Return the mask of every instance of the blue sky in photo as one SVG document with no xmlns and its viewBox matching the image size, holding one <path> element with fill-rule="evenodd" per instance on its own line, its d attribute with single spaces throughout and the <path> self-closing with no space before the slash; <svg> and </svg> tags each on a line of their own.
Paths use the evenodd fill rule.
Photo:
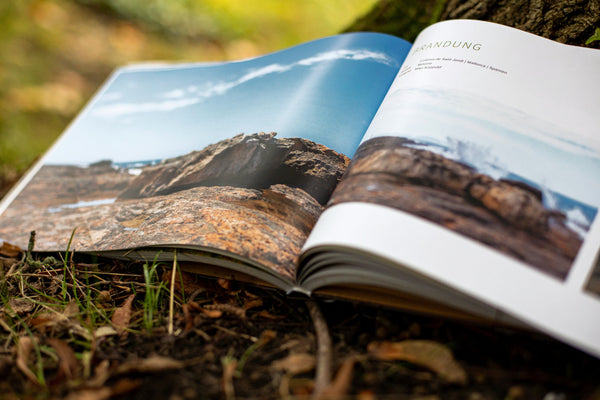
<svg viewBox="0 0 600 400">
<path fill-rule="evenodd" d="M 123 162 L 168 158 L 185 154 L 240 133 L 277 132 L 278 137 L 303 137 L 320 143 L 351 157 L 411 46 L 408 42 L 386 35 L 366 33 L 340 35 L 311 42 L 272 54 L 248 60 L 226 63 L 151 66 L 132 66 L 117 71 L 86 109 L 73 123 L 45 159 L 47 164 L 72 164 L 83 165 L 106 159 Z"/>
</svg>

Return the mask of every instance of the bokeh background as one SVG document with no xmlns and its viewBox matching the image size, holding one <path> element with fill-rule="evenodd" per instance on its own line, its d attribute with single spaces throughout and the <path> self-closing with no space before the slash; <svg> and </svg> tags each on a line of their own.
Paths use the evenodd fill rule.
<svg viewBox="0 0 600 400">
<path fill-rule="evenodd" d="M 378 0 L 314 0 L 292 1 L 270 0 L 47 0 L 13 0 L 0 2 L 0 196 L 51 144 L 115 67 L 133 62 L 153 60 L 170 61 L 219 61 L 246 58 L 274 51 L 316 38 L 339 33 L 371 10 Z"/>
</svg>

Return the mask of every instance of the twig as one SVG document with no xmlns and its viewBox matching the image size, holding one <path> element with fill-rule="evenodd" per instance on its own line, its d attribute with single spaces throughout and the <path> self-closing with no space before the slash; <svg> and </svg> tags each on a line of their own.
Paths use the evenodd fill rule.
<svg viewBox="0 0 600 400">
<path fill-rule="evenodd" d="M 319 308 L 317 303 L 311 300 L 307 304 L 315 329 L 317 340 L 317 349 L 315 385 L 313 395 L 313 399 L 317 399 L 319 396 L 322 390 L 329 386 L 331 382 L 332 371 L 332 343 L 326 321 Z"/>
<path fill-rule="evenodd" d="M 233 330 L 217 325 L 213 326 L 217 329 L 227 333 L 233 336 L 238 336 L 248 340 L 254 343 L 259 341 L 257 340 L 260 340 L 256 337 L 252 336 L 242 333 L 236 332 Z"/>
<path fill-rule="evenodd" d="M 36 231 L 34 230 L 30 232 L 30 236 L 28 244 L 27 255 L 28 258 L 30 258 L 35 246 L 35 243 Z"/>
<path fill-rule="evenodd" d="M 175 250 L 174 255 L 173 264 L 171 278 L 170 286 L 169 307 L 168 335 L 173 335 L 174 329 L 174 296 L 175 280 L 177 264 L 177 255 Z"/>
<path fill-rule="evenodd" d="M 203 307 L 206 310 L 219 311 L 231 314 L 236 316 L 242 319 L 246 319 L 246 310 L 242 308 L 229 304 L 208 304 Z"/>
<path fill-rule="evenodd" d="M 13 263 L 6 274 L 5 274 L 4 278 L 7 279 L 13 276 L 18 268 L 23 265 L 24 262 L 23 261 L 19 261 L 14 263 Z"/>
<path fill-rule="evenodd" d="M 234 374 L 237 367 L 237 362 L 236 360 L 226 356 L 221 359 L 222 367 L 223 368 L 222 385 L 226 400 L 235 400 L 235 393 L 233 381 Z"/>
</svg>

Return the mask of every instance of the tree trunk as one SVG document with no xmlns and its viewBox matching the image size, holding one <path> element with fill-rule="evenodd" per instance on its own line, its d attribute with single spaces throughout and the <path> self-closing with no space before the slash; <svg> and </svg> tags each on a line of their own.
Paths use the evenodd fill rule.
<svg viewBox="0 0 600 400">
<path fill-rule="evenodd" d="M 396 35 L 412 42 L 418 32 L 430 24 L 440 20 L 455 19 L 473 19 L 489 21 L 509 26 L 560 42 L 575 45 L 584 46 L 587 39 L 593 35 L 596 27 L 600 28 L 600 0 L 381 0 L 369 13 L 348 27 L 348 31 L 376 31 Z M 600 48 L 600 41 L 587 46 Z"/>
<path fill-rule="evenodd" d="M 474 19 L 490 21 L 513 27 L 522 30 L 560 42 L 575 45 L 584 45 L 586 41 L 594 32 L 595 27 L 600 26 L 600 0 L 466 0 L 448 0 L 441 15 L 441 20 L 450 19 Z"/>
</svg>

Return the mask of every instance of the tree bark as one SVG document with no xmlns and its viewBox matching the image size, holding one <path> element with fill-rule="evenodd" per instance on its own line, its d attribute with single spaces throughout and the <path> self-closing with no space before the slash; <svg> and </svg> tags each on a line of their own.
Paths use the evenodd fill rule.
<svg viewBox="0 0 600 400">
<path fill-rule="evenodd" d="M 594 33 L 595 27 L 600 26 L 600 0 L 462 0 L 448 0 L 441 15 L 441 20 L 450 19 L 474 19 L 490 21 L 509 26 L 560 42 L 575 45 L 584 45 L 587 39 Z"/>
<path fill-rule="evenodd" d="M 600 28 L 600 0 L 402 0 L 381 0 L 368 14 L 353 23 L 347 31 L 374 31 L 392 34 L 412 42 L 420 30 L 437 21 L 451 19 L 474 19 L 494 22 L 522 30 L 563 43 L 584 46 L 587 39 L 593 35 L 596 27 Z M 600 41 L 586 46 L 600 49 Z"/>
</svg>

